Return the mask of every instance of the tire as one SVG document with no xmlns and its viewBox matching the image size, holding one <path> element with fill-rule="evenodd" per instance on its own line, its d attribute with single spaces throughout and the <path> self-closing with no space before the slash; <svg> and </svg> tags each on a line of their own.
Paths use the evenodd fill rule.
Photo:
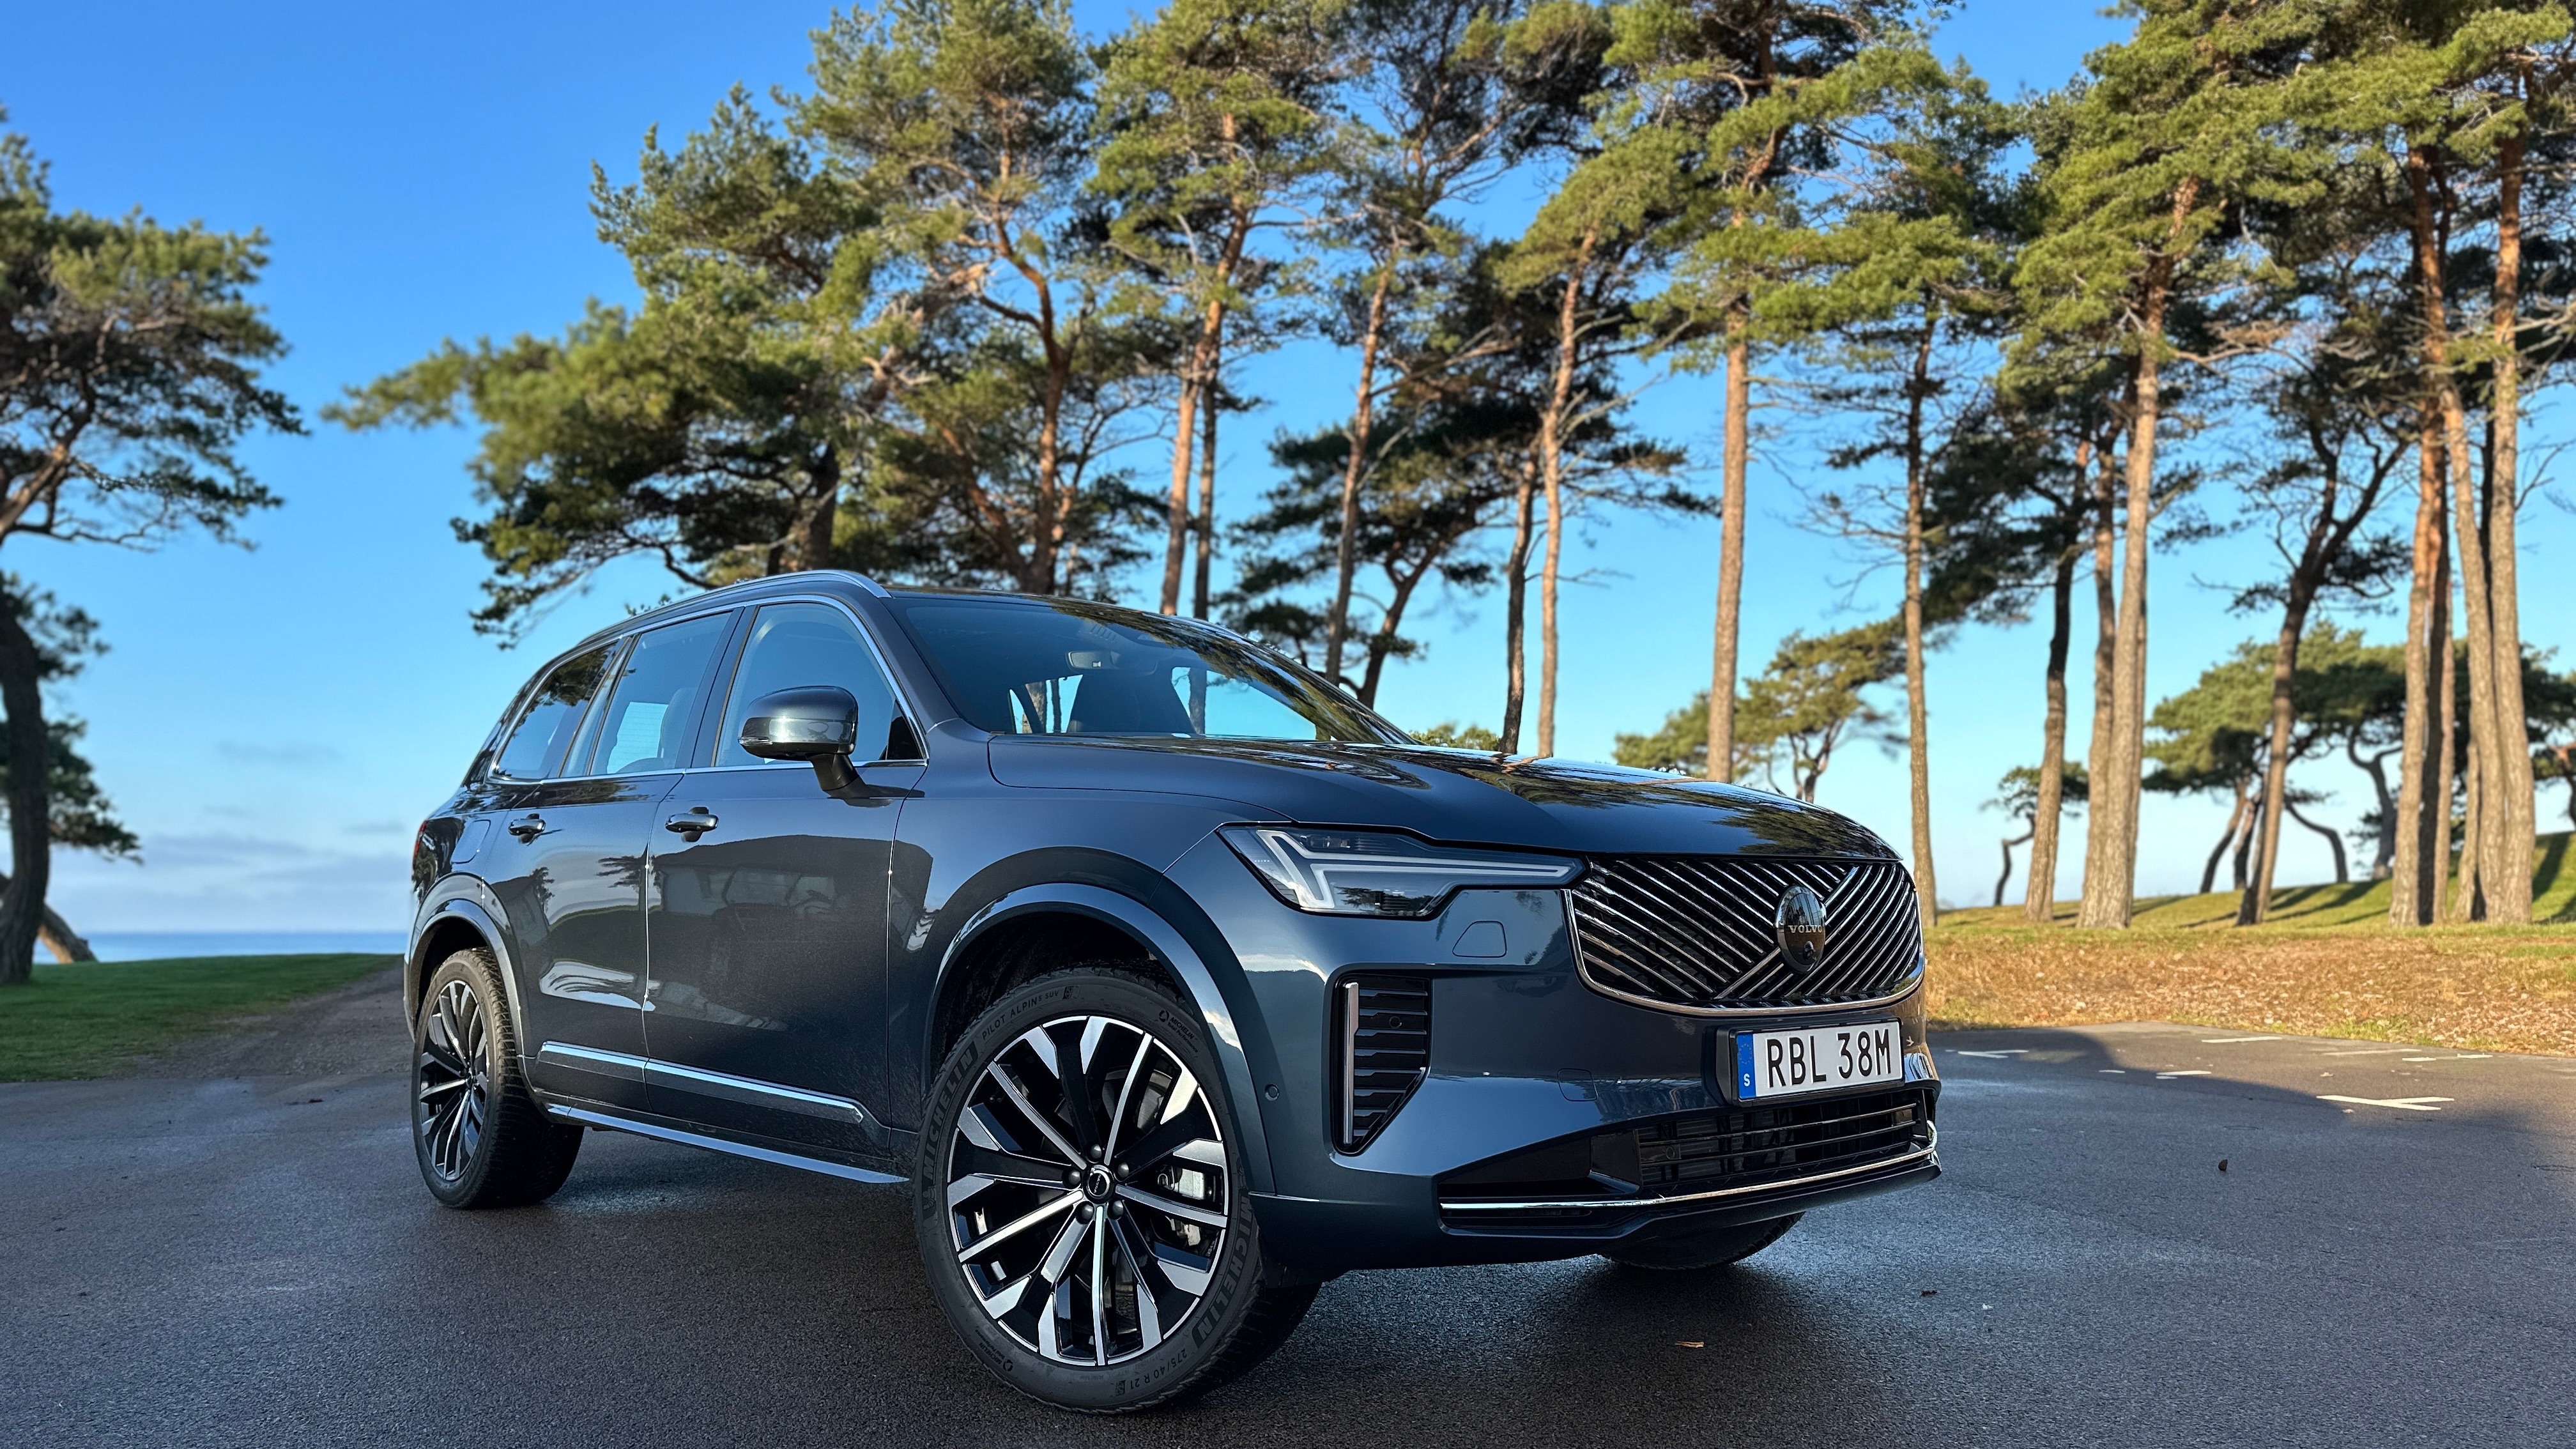
<svg viewBox="0 0 2576 1449">
<path fill-rule="evenodd" d="M 496 961 L 480 948 L 453 953 L 431 976 L 414 1031 L 411 1082 L 413 1140 L 420 1170 L 434 1198 L 450 1208 L 471 1209 L 522 1206 L 553 1195 L 569 1175 L 583 1139 L 581 1127 L 551 1122 L 528 1088 Z"/>
<path fill-rule="evenodd" d="M 1628 1245 L 1601 1254 L 1605 1258 L 1627 1267 L 1663 1271 L 1694 1271 L 1721 1267 L 1745 1260 L 1780 1240 L 1799 1220 L 1799 1214 L 1779 1219 L 1704 1229 L 1692 1233 Z"/>
<path fill-rule="evenodd" d="M 926 1105 L 915 1188 L 918 1237 L 932 1291 L 959 1337 L 1001 1379 L 1034 1398 L 1074 1412 L 1121 1413 L 1172 1403 L 1215 1388 L 1256 1365 L 1290 1335 L 1314 1299 L 1316 1288 L 1272 1286 L 1242 1164 L 1242 1141 L 1197 1013 L 1156 980 L 1117 969 L 1090 967 L 1052 974 L 1012 991 L 973 1022 L 941 1067 Z"/>
</svg>

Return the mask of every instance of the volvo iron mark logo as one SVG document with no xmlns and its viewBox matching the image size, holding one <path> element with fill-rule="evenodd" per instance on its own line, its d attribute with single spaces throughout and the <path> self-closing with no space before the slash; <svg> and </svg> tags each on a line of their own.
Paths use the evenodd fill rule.
<svg viewBox="0 0 2576 1449">
<path fill-rule="evenodd" d="M 1821 961 L 1830 938 L 1824 904 L 1813 890 L 1803 885 L 1792 885 L 1779 899 L 1775 919 L 1777 938 L 1787 964 L 1792 970 L 1801 972 L 1811 969 Z"/>
</svg>

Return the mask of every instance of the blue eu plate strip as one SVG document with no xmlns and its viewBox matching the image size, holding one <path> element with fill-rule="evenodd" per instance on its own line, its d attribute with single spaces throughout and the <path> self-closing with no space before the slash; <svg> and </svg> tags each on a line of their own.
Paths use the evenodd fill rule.
<svg viewBox="0 0 2576 1449">
<path fill-rule="evenodd" d="M 1735 1037 L 1739 1099 L 1749 1099 L 1757 1095 L 1755 1067 L 1754 1034 L 1749 1032 L 1739 1032 Z"/>
</svg>

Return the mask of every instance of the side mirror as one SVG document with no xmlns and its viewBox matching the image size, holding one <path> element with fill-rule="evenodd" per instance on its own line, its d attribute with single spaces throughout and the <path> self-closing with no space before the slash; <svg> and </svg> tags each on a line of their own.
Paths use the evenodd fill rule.
<svg viewBox="0 0 2576 1449">
<path fill-rule="evenodd" d="M 850 758 L 858 739 L 860 709 L 852 693 L 836 686 L 814 685 L 775 691 L 752 702 L 738 741 L 747 753 L 765 759 L 807 762 L 813 767 L 819 784 L 827 792 L 837 792 L 857 782 Z"/>
</svg>

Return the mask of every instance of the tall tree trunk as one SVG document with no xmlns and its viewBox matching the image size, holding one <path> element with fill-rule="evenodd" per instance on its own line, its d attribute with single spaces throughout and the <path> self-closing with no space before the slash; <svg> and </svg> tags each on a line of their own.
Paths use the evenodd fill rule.
<svg viewBox="0 0 2576 1449">
<path fill-rule="evenodd" d="M 2447 302 L 2441 286 L 2436 249 L 2420 240 L 2432 235 L 2430 161 L 2420 150 L 2407 158 L 2420 273 L 2417 289 L 2422 318 L 2424 368 L 2439 410 L 2448 465 L 2453 543 L 2459 567 L 2461 611 L 2465 625 L 2470 703 L 2466 723 L 2469 754 L 2470 803 L 2459 890 L 2445 914 L 2452 919 L 2477 919 L 2484 878 L 2498 862 L 2485 803 L 2487 787 L 2501 780 L 2495 660 L 2499 657 L 2493 627 L 2489 542 L 2479 516 L 2478 471 L 2471 467 L 2466 411 L 2451 361 Z M 2511 736 L 2518 754 L 2522 737 L 2521 721 L 2515 720 Z"/>
<path fill-rule="evenodd" d="M 2137 362 L 2130 385 L 2131 437 L 2126 456 L 2126 519 L 2113 690 L 2114 724 L 2106 753 L 2109 779 L 2097 762 L 2090 790 L 2087 893 L 2077 915 L 2080 927 L 2126 929 L 2132 916 L 2141 801 L 2143 738 L 2146 714 L 2147 585 L 2157 438 L 2161 420 L 2160 364 L 2174 271 L 2201 183 L 2187 176 L 2175 188 L 2164 251 L 2150 260 L 2140 287 Z"/>
<path fill-rule="evenodd" d="M 1533 543 L 1536 470 L 1534 460 L 1523 460 L 1515 501 L 1514 534 L 1506 571 L 1506 694 L 1498 743 L 1500 753 L 1518 754 L 1525 690 L 1525 636 L 1528 563 Z"/>
<path fill-rule="evenodd" d="M 2437 696 L 2438 758 L 2435 763 L 2437 802 L 2434 808 L 2436 821 L 2435 892 L 2429 906 L 2432 919 L 2446 919 L 2453 891 L 2450 849 L 2452 801 L 2459 788 L 2459 766 L 2464 753 L 2459 734 L 2461 723 L 2457 707 L 2456 651 L 2453 646 L 2449 598 L 2451 578 L 2447 547 L 2437 573 L 2437 626 L 2431 640 L 2439 655 L 2434 679 Z"/>
<path fill-rule="evenodd" d="M 799 522 L 791 569 L 814 570 L 832 566 L 839 490 L 842 471 L 839 456 L 826 450 L 815 465 L 813 491 L 803 518 Z"/>
<path fill-rule="evenodd" d="M 1993 906 L 1999 909 L 2003 905 L 2012 872 L 2012 850 L 2019 845 L 2033 840 L 2033 832 L 2026 832 L 2018 837 L 2006 838 L 2001 842 L 2002 868 L 1995 885 L 1993 900 Z"/>
<path fill-rule="evenodd" d="M 2268 919 L 2270 894 L 2276 877 L 2282 819 L 2289 811 L 2286 778 L 2293 746 L 2296 714 L 2293 687 L 2306 621 L 2314 591 L 2315 535 L 2293 576 L 2280 630 L 2276 638 L 2270 697 L 2266 764 L 2263 787 L 2265 821 L 2254 877 L 2239 905 L 2237 925 L 2257 925 Z M 2327 512 L 2331 516 L 2332 484 L 2326 490 Z"/>
<path fill-rule="evenodd" d="M 2483 861 L 2478 847 L 2485 824 L 2484 777 L 2486 761 L 2477 741 L 2477 721 L 2470 719 L 2463 792 L 2463 839 L 2458 876 L 2446 908 L 2446 919 L 2455 922 L 2474 922 L 2484 919 Z"/>
<path fill-rule="evenodd" d="M 2446 371 L 2444 398 L 2452 476 L 2454 549 L 2460 570 L 2461 611 L 2467 640 L 2469 785 L 2468 833 L 2464 842 L 2461 897 L 2451 908 L 2454 919 L 2483 919 L 2482 906 L 2494 893 L 2493 873 L 2498 854 L 2494 847 L 2494 785 L 2501 779 L 2495 661 L 2497 653 L 2492 622 L 2490 580 L 2478 503 L 2478 477 L 2469 460 L 2465 412 L 2456 386 Z"/>
<path fill-rule="evenodd" d="M 2232 865 L 2232 887 L 2241 892 L 2248 884 L 2250 877 L 2249 863 L 2252 845 L 2261 832 L 2265 812 L 2263 802 L 2257 798 L 2252 801 L 2244 829 L 2237 840 Z"/>
<path fill-rule="evenodd" d="M 2396 852 L 2398 807 L 2396 798 L 2389 786 L 2384 762 L 2390 752 L 2384 751 L 2365 760 L 2358 752 L 2355 739 L 2347 736 L 2344 749 L 2349 760 L 2368 774 L 2374 787 L 2378 825 L 2375 836 L 2371 879 L 2376 880 L 2390 878 Z"/>
<path fill-rule="evenodd" d="M 2443 772 L 2440 757 L 2445 746 L 2434 696 L 2434 679 L 2445 651 L 2439 641 L 2447 634 L 2445 464 L 2440 440 L 2439 407 L 2428 388 L 2418 421 L 2419 493 L 2412 543 L 2405 654 L 2405 705 L 2401 727 L 2400 778 L 2393 822 L 2390 923 L 2400 927 L 2424 926 L 2435 919 L 2447 862 L 2448 797 L 2433 788 Z M 2429 239 L 2418 235 L 2419 249 Z"/>
<path fill-rule="evenodd" d="M 1189 484 L 1198 446 L 1196 416 L 1202 384 L 1199 374 L 1205 336 L 1191 348 L 1190 361 L 1179 386 L 1167 508 L 1167 540 L 1162 583 L 1160 611 L 1168 616 L 1179 612 L 1192 519 Z"/>
<path fill-rule="evenodd" d="M 1746 514 L 1746 474 L 1749 457 L 1749 322 L 1740 306 L 1730 324 L 1730 335 L 1725 357 L 1725 415 L 1723 423 L 1721 549 L 1718 573 L 1711 683 L 1708 699 L 1707 778 L 1720 782 L 1733 779 L 1734 722 Z"/>
<path fill-rule="evenodd" d="M 1546 532 L 1541 577 L 1541 661 L 1538 685 L 1537 754 L 1551 757 L 1555 752 L 1556 686 L 1559 669 L 1558 595 L 1561 570 L 1561 547 L 1566 532 L 1563 493 L 1562 431 L 1569 406 L 1581 341 L 1577 330 L 1580 298 L 1595 237 L 1588 232 L 1578 248 L 1564 281 L 1559 310 L 1557 346 L 1548 404 L 1540 414 L 1538 439 L 1546 509 Z"/>
<path fill-rule="evenodd" d="M 2248 794 L 2244 782 L 2239 781 L 2230 815 L 2219 842 L 2214 846 L 2206 861 L 2200 884 L 2200 895 L 2212 894 L 2217 869 L 2230 847 L 2235 841 L 2244 822 L 2248 801 Z"/>
<path fill-rule="evenodd" d="M 1928 931 L 1937 922 L 1938 906 L 1932 845 L 1923 584 L 1926 471 L 1923 413 L 1929 388 L 1928 371 L 1937 336 L 1937 321 L 1927 318 L 1915 355 L 1909 389 L 1905 439 L 1907 476 L 1905 515 L 1903 623 L 1908 719 L 1909 775 L 1914 888 L 1920 926 Z"/>
<path fill-rule="evenodd" d="M 35 943 L 44 923 L 44 906 L 50 880 L 50 768 L 52 753 L 41 697 L 44 657 L 26 628 L 16 599 L 0 600 L 0 709 L 5 709 L 10 752 L 6 784 L 13 861 L 5 890 L 0 890 L 0 987 L 30 981 Z"/>
<path fill-rule="evenodd" d="M 2331 853 L 2336 884 L 2348 884 L 2350 879 L 2348 859 L 2341 836 L 2331 829 L 2309 820 L 2297 810 L 2296 806 L 2285 799 L 2282 804 L 2283 811 L 2298 824 L 2324 838 Z"/>
<path fill-rule="evenodd" d="M 2071 550 L 2061 555 L 2052 582 L 2052 622 L 2045 687 L 2046 703 L 2029 875 L 2024 910 L 2026 918 L 2044 925 L 2052 921 L 2059 835 L 2063 811 L 2063 780 L 2067 710 L 2066 671 L 2071 639 L 2072 589 L 2077 557 Z M 2081 476 L 2089 459 L 2079 448 L 2077 473 Z"/>
<path fill-rule="evenodd" d="M 2088 862 L 2101 862 L 2087 871 L 2087 894 L 2078 911 L 2079 926 L 2125 930 L 2132 915 L 2145 722 L 2146 594 L 2157 429 L 2160 422 L 2160 374 L 2156 348 L 2162 345 L 2167 293 L 2161 277 L 2151 280 L 2142 312 L 2141 347 L 2133 384 L 2131 435 L 2126 458 L 2126 514 L 2112 698 L 2113 718 L 2104 758 L 2094 766 L 2089 798 Z"/>
<path fill-rule="evenodd" d="M 2517 131 L 2500 144 L 2497 163 L 2498 185 L 2497 257 L 2491 304 L 2494 358 L 2489 416 L 2492 433 L 2492 482 L 2483 538 L 2491 646 L 2491 718 L 2495 741 L 2484 782 L 2488 841 L 2481 878 L 2489 920 L 2526 925 L 2532 918 L 2531 887 L 2536 830 L 2536 787 L 2527 740 L 2519 629 L 2516 513 L 2519 501 L 2518 432 L 2520 398 L 2518 337 L 2525 137 Z"/>
<path fill-rule="evenodd" d="M 1218 350 L 1212 355 L 1208 384 L 1201 408 L 1202 445 L 1197 516 L 1192 616 L 1201 619 L 1210 618 L 1212 561 L 1215 545 L 1215 501 L 1219 424 L 1222 408 L 1222 337 L 1218 337 Z"/>
<path fill-rule="evenodd" d="M 2094 477 L 2092 559 L 2096 617 L 2096 640 L 2092 662 L 2092 709 L 2087 761 L 2090 780 L 2097 783 L 2109 752 L 2116 711 L 2114 706 L 2118 627 L 2118 613 L 2115 574 L 2116 517 L 2115 454 L 2106 448 Z M 2093 895 L 2099 856 L 2090 828 L 2079 889 L 2079 904 Z"/>
<path fill-rule="evenodd" d="M 1376 386 L 1375 378 L 1385 325 L 1387 302 L 1398 258 L 1391 254 L 1374 283 L 1361 343 L 1360 372 L 1340 502 L 1340 529 L 1336 550 L 1336 586 L 1326 622 L 1325 676 L 1340 685 L 1341 668 L 1356 561 L 1355 551 L 1361 481 L 1366 468 Z"/>
<path fill-rule="evenodd" d="M 73 929 L 66 920 L 48 905 L 42 907 L 37 940 L 52 953 L 58 963 L 95 963 L 97 958 L 90 943 Z M 0 893 L 5 893 L 9 877 L 0 873 Z"/>
</svg>

